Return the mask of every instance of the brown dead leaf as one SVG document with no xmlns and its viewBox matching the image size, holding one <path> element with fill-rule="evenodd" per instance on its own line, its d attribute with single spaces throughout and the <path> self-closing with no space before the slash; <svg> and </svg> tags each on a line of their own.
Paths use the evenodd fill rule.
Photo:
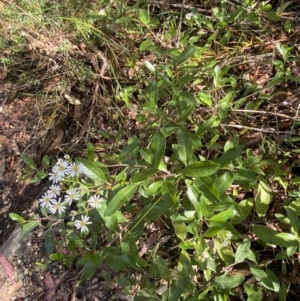
<svg viewBox="0 0 300 301">
<path fill-rule="evenodd" d="M 20 281 L 16 283 L 14 283 L 9 287 L 8 291 L 8 295 L 12 295 L 16 292 L 21 288 L 22 288 L 23 284 L 23 283 L 24 282 Z"/>
</svg>

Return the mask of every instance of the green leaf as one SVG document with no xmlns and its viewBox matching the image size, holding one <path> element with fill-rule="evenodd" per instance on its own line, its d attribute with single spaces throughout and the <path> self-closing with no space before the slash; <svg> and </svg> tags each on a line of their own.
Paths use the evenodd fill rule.
<svg viewBox="0 0 300 301">
<path fill-rule="evenodd" d="M 151 159 L 151 163 L 154 168 L 158 168 L 163 157 L 165 152 L 166 144 L 166 139 L 162 133 L 157 131 L 154 135 L 151 140 L 151 149 L 153 150 L 154 154 Z"/>
<path fill-rule="evenodd" d="M 18 240 L 19 243 L 21 243 L 29 234 L 36 226 L 41 226 L 41 222 L 38 220 L 36 221 L 31 221 L 23 225 L 23 228 L 19 235 Z"/>
<path fill-rule="evenodd" d="M 287 216 L 291 224 L 294 229 L 297 233 L 300 228 L 300 222 L 298 216 L 297 217 L 296 212 L 291 209 L 287 207 L 286 209 L 285 207 L 286 213 L 287 211 Z"/>
<path fill-rule="evenodd" d="M 138 184 L 131 184 L 119 190 L 113 197 L 109 202 L 106 209 L 105 208 L 104 214 L 105 216 L 109 216 L 113 214 L 120 209 L 125 202 L 130 200 L 133 194 L 134 194 L 138 187 Z"/>
<path fill-rule="evenodd" d="M 189 286 L 191 282 L 191 278 L 189 277 L 181 277 L 181 276 L 177 278 L 177 280 L 172 282 L 170 290 L 169 295 L 168 301 L 177 301 L 186 290 L 188 286 Z"/>
<path fill-rule="evenodd" d="M 192 154 L 192 140 L 187 131 L 182 127 L 181 126 L 178 130 L 177 134 L 178 146 L 178 154 L 179 158 L 183 163 L 186 167 L 187 166 L 191 158 Z"/>
<path fill-rule="evenodd" d="M 175 68 L 187 60 L 194 55 L 195 49 L 196 51 L 196 46 L 192 45 L 189 45 L 179 56 L 175 58 L 174 65 Z"/>
<path fill-rule="evenodd" d="M 46 250 L 48 255 L 51 255 L 53 253 L 54 247 L 54 233 L 52 229 L 48 229 L 45 233 L 45 248 Z"/>
<path fill-rule="evenodd" d="M 196 178 L 198 179 L 194 180 L 194 184 L 197 188 L 203 195 L 205 198 L 211 201 L 218 202 L 220 202 L 219 194 L 217 189 L 213 180 L 208 177 L 204 178 Z"/>
<path fill-rule="evenodd" d="M 222 289 L 231 289 L 236 287 L 240 285 L 245 279 L 245 277 L 237 275 L 223 275 L 216 278 L 215 279 L 215 283 Z"/>
<path fill-rule="evenodd" d="M 49 157 L 50 156 L 47 155 L 43 156 L 42 161 L 42 166 L 45 170 L 48 169 L 48 168 L 50 164 Z"/>
<path fill-rule="evenodd" d="M 224 194 L 232 184 L 234 180 L 234 176 L 232 172 L 226 172 L 216 179 L 215 184 L 216 187 L 218 191 L 220 196 Z"/>
<path fill-rule="evenodd" d="M 179 194 L 177 187 L 170 181 L 165 181 L 165 182 L 162 188 L 162 193 L 165 197 L 166 193 L 170 198 L 174 204 L 178 204 L 177 194 Z"/>
<path fill-rule="evenodd" d="M 184 276 L 192 278 L 194 277 L 195 273 L 192 266 L 191 261 L 191 259 L 189 255 L 185 250 L 181 250 L 181 251 L 178 262 L 178 267 L 177 269 L 180 276 Z"/>
<path fill-rule="evenodd" d="M 159 171 L 157 168 L 147 168 L 147 169 L 137 172 L 132 178 L 132 183 L 138 183 L 146 181 L 150 177 L 155 174 Z"/>
<path fill-rule="evenodd" d="M 83 267 L 82 272 L 80 276 L 80 281 L 85 280 L 90 278 L 95 274 L 96 270 L 102 266 L 103 258 L 101 255 L 100 257 L 98 253 L 97 255 L 90 255 L 90 257 L 85 263 Z"/>
<path fill-rule="evenodd" d="M 78 164 L 82 164 L 82 169 L 84 174 L 95 182 L 96 185 L 102 185 L 103 183 L 107 183 L 107 180 L 105 175 L 103 171 L 97 167 L 95 163 L 82 158 L 76 158 L 75 161 Z"/>
<path fill-rule="evenodd" d="M 278 292 L 279 292 L 280 288 L 280 284 L 278 279 L 277 277 L 271 270 L 267 269 L 266 268 L 266 272 L 261 269 L 258 267 L 251 266 L 250 269 L 251 272 L 258 282 L 266 288 L 273 291 Z"/>
<path fill-rule="evenodd" d="M 69 256 L 64 254 L 58 253 L 54 253 L 50 255 L 49 258 L 50 260 L 55 261 L 59 261 L 64 259 L 68 257 Z"/>
<path fill-rule="evenodd" d="M 185 223 L 175 223 L 174 225 L 173 223 L 174 230 L 177 237 L 182 240 L 186 240 L 185 239 L 187 235 L 187 227 Z"/>
<path fill-rule="evenodd" d="M 94 147 L 92 143 L 89 142 L 87 148 L 87 157 L 88 161 L 95 162 L 95 160 L 97 157 L 97 155 L 95 153 Z"/>
<path fill-rule="evenodd" d="M 12 220 L 21 224 L 26 223 L 26 220 L 21 216 L 15 213 L 9 213 L 10 220 L 11 218 Z"/>
<path fill-rule="evenodd" d="M 33 170 L 36 170 L 37 168 L 35 164 L 29 156 L 25 153 L 23 153 L 21 157 L 24 163 Z"/>
<path fill-rule="evenodd" d="M 183 169 L 182 172 L 183 175 L 189 177 L 196 177 L 194 178 L 206 177 L 213 174 L 217 172 L 220 166 L 220 165 L 215 163 L 212 161 L 207 160 L 205 161 L 197 161 L 192 163 Z"/>
<path fill-rule="evenodd" d="M 271 190 L 266 182 L 266 180 L 261 177 L 260 178 L 260 179 L 256 196 L 255 201 L 255 207 L 256 211 L 259 216 L 264 216 L 267 212 L 269 208 L 269 204 L 271 203 L 273 195 Z"/>
<path fill-rule="evenodd" d="M 234 224 L 239 224 L 244 220 L 245 220 L 250 213 L 253 207 L 253 200 L 251 199 L 244 199 L 246 200 L 242 200 L 238 205 L 238 208 L 237 213 L 238 211 L 239 215 L 238 214 L 234 217 L 231 219 L 231 223 Z"/>
<path fill-rule="evenodd" d="M 150 22 L 150 17 L 148 11 L 144 9 L 139 9 L 139 17 L 142 22 L 144 25 L 148 25 Z"/>
<path fill-rule="evenodd" d="M 287 247 L 289 246 L 291 242 L 296 241 L 294 236 L 292 234 L 286 233 L 283 232 L 279 233 L 273 230 L 266 226 L 262 225 L 254 225 L 252 228 L 253 232 L 264 242 L 267 244 L 279 246 L 283 247 Z"/>
<path fill-rule="evenodd" d="M 236 210 L 234 209 L 229 209 L 227 210 L 226 210 L 218 214 L 217 214 L 209 219 L 212 222 L 222 222 L 234 217 L 236 214 Z"/>
<path fill-rule="evenodd" d="M 104 250 L 104 256 L 105 262 L 109 265 L 114 269 L 118 271 L 124 270 L 125 268 L 130 267 L 131 263 L 128 257 L 119 250 L 118 248 L 114 247 L 106 247 Z"/>
<path fill-rule="evenodd" d="M 240 243 L 236 251 L 235 258 L 235 263 L 239 263 L 244 261 L 247 256 L 251 246 L 251 242 L 247 239 L 246 239 L 241 243 Z"/>
<path fill-rule="evenodd" d="M 158 257 L 155 262 L 154 265 L 151 266 L 151 270 L 153 271 L 159 276 L 163 279 L 167 281 L 168 280 L 169 280 L 171 275 L 170 270 L 167 265 L 165 261 L 165 260 L 161 259 L 163 258 Z"/>
<path fill-rule="evenodd" d="M 232 148 L 231 148 L 223 154 L 222 154 L 220 158 L 218 158 L 216 162 L 222 166 L 224 166 L 231 162 L 240 156 L 243 150 L 243 146 L 236 146 Z"/>
<path fill-rule="evenodd" d="M 131 155 L 139 148 L 141 142 L 138 138 L 134 136 L 134 137 L 130 139 L 132 139 L 132 141 L 122 149 L 121 154 L 119 156 L 119 162 L 121 162 L 121 163 L 128 160 Z"/>
<path fill-rule="evenodd" d="M 147 97 L 148 97 L 149 101 L 156 104 L 157 103 L 158 95 L 158 87 L 156 82 L 149 84 L 145 90 L 144 92 Z"/>
<path fill-rule="evenodd" d="M 197 102 L 195 98 L 192 93 L 186 91 L 182 91 L 176 98 L 176 104 L 177 112 L 179 116 L 179 121 L 181 121 L 181 122 L 187 119 L 192 112 L 193 112 Z"/>
<path fill-rule="evenodd" d="M 262 299 L 262 289 L 259 289 L 258 291 L 251 293 L 248 297 L 247 301 L 261 301 Z"/>
</svg>

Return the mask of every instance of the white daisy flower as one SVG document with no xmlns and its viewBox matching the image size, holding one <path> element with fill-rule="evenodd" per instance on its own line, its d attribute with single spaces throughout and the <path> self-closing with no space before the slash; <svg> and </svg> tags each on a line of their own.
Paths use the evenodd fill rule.
<svg viewBox="0 0 300 301">
<path fill-rule="evenodd" d="M 101 209 L 102 204 L 100 203 L 104 201 L 104 199 L 97 195 L 93 195 L 95 196 L 91 196 L 88 200 L 89 205 L 93 208 L 99 209 L 100 207 Z"/>
<path fill-rule="evenodd" d="M 82 166 L 80 163 L 79 165 L 75 163 L 70 163 L 69 166 L 66 171 L 66 174 L 71 177 L 78 176 L 82 173 Z"/>
<path fill-rule="evenodd" d="M 54 182 L 55 183 L 59 183 L 63 178 L 63 174 L 59 173 L 61 172 L 55 171 L 57 172 L 53 171 L 55 172 L 49 173 L 49 180 Z"/>
<path fill-rule="evenodd" d="M 87 215 L 85 216 L 81 216 L 81 220 L 76 220 L 74 224 L 74 225 L 76 228 L 81 230 L 81 233 L 86 232 L 88 232 L 87 224 L 91 224 L 91 222 L 88 222 L 89 218 Z"/>
<path fill-rule="evenodd" d="M 49 208 L 50 212 L 53 214 L 54 214 L 58 211 L 59 214 L 63 213 L 66 209 L 66 208 L 61 202 L 61 197 L 58 201 L 56 200 L 52 200 L 50 205 Z"/>
<path fill-rule="evenodd" d="M 69 167 L 69 162 L 67 160 L 59 159 L 58 160 L 56 164 L 52 169 L 53 173 L 58 172 L 62 177 L 66 175 L 68 173 L 66 172 Z"/>
<path fill-rule="evenodd" d="M 39 198 L 40 206 L 42 207 L 49 208 L 51 204 L 51 203 L 53 200 L 52 196 L 48 193 L 46 192 L 44 196 L 40 199 Z"/>
<path fill-rule="evenodd" d="M 70 206 L 73 200 L 74 201 L 79 200 L 80 198 L 80 192 L 76 189 L 71 189 L 73 190 L 68 190 L 66 193 L 65 197 L 65 201 L 68 202 L 69 207 Z"/>
<path fill-rule="evenodd" d="M 47 191 L 51 197 L 55 198 L 55 197 L 60 195 L 60 193 L 61 189 L 59 185 L 52 185 L 48 188 L 50 189 Z"/>
</svg>

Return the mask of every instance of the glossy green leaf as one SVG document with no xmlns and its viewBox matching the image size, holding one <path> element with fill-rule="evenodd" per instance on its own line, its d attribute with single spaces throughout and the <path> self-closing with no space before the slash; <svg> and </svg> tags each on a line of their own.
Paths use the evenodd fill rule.
<svg viewBox="0 0 300 301">
<path fill-rule="evenodd" d="M 193 45 L 189 45 L 188 47 L 184 49 L 184 50 L 180 55 L 175 58 L 174 65 L 176 67 L 178 66 L 187 60 L 194 55 L 196 48 L 197 47 Z"/>
<path fill-rule="evenodd" d="M 24 224 L 22 229 L 20 233 L 18 238 L 18 242 L 21 243 L 30 233 L 36 226 L 41 226 L 41 224 L 40 220 L 36 220 L 38 221 L 31 221 Z"/>
<path fill-rule="evenodd" d="M 178 148 L 178 154 L 179 158 L 183 163 L 186 167 L 187 166 L 191 158 L 192 154 L 192 140 L 187 131 L 182 127 L 181 126 L 178 130 L 177 134 Z"/>
<path fill-rule="evenodd" d="M 217 159 L 217 161 L 216 162 L 221 165 L 219 166 L 224 166 L 233 161 L 240 156 L 243 150 L 243 146 L 236 146 L 231 148 L 221 155 L 221 157 Z"/>
<path fill-rule="evenodd" d="M 195 180 L 194 179 L 194 184 L 204 197 L 208 199 L 210 201 L 218 202 L 220 201 L 219 196 L 219 194 L 214 182 L 208 177 L 204 178 L 199 178 Z"/>
<path fill-rule="evenodd" d="M 84 174 L 95 182 L 96 185 L 102 185 L 103 183 L 107 183 L 107 179 L 103 171 L 98 167 L 97 167 L 95 163 L 82 158 L 76 158 L 75 160 L 77 164 L 81 164 L 83 174 Z"/>
<path fill-rule="evenodd" d="M 68 257 L 69 256 L 64 254 L 58 253 L 54 253 L 50 255 L 49 258 L 50 260 L 55 261 L 59 261 L 64 259 Z"/>
<path fill-rule="evenodd" d="M 135 138 L 132 138 L 132 142 L 131 140 L 128 145 L 125 146 L 122 150 L 120 155 L 119 156 L 119 162 L 123 162 L 128 160 L 131 155 L 139 148 L 141 142 L 137 137 L 133 137 Z"/>
<path fill-rule="evenodd" d="M 245 279 L 245 277 L 237 275 L 223 275 L 218 277 L 214 280 L 217 285 L 222 289 L 231 289 L 236 287 L 240 285 Z"/>
<path fill-rule="evenodd" d="M 29 156 L 25 153 L 24 152 L 21 156 L 22 159 L 25 164 L 33 170 L 36 170 L 37 168 L 35 164 Z"/>
<path fill-rule="evenodd" d="M 283 247 L 288 247 L 291 241 L 295 241 L 295 237 L 291 234 L 287 233 L 282 233 L 284 232 L 279 233 L 273 230 L 266 226 L 262 225 L 254 225 L 252 228 L 253 232 L 264 242 L 267 244 L 280 246 Z"/>
<path fill-rule="evenodd" d="M 48 229 L 45 233 L 45 248 L 46 250 L 48 255 L 51 255 L 53 253 L 54 247 L 54 233 L 52 229 Z"/>
<path fill-rule="evenodd" d="M 218 191 L 220 196 L 224 194 L 232 184 L 234 180 L 234 176 L 232 172 L 226 172 L 221 175 L 221 176 L 216 179 L 215 184 L 216 187 Z"/>
<path fill-rule="evenodd" d="M 270 188 L 266 182 L 266 180 L 261 177 L 260 178 L 260 179 L 257 192 L 255 199 L 255 207 L 256 211 L 259 216 L 264 216 L 267 212 L 269 208 L 269 204 L 271 203 L 273 196 L 272 192 Z"/>
<path fill-rule="evenodd" d="M 222 222 L 229 219 L 234 217 L 236 214 L 236 210 L 234 209 L 228 209 L 228 210 L 221 212 L 215 215 L 209 219 L 212 222 Z"/>
<path fill-rule="evenodd" d="M 231 219 L 231 223 L 234 224 L 239 224 L 244 220 L 245 220 L 250 213 L 253 207 L 253 200 L 251 199 L 245 199 L 240 202 L 237 207 L 237 215 Z"/>
<path fill-rule="evenodd" d="M 187 235 L 187 227 L 185 223 L 175 223 L 174 225 L 173 223 L 174 230 L 177 237 L 182 240 L 186 240 L 185 239 Z"/>
<path fill-rule="evenodd" d="M 166 139 L 162 133 L 157 131 L 154 135 L 151 140 L 151 148 L 154 154 L 153 155 L 151 159 L 151 163 L 154 168 L 158 168 L 163 157 L 165 152 L 166 144 Z"/>
<path fill-rule="evenodd" d="M 113 214 L 120 209 L 125 202 L 130 201 L 131 198 L 133 194 L 134 194 L 138 187 L 138 184 L 132 184 L 128 185 L 118 191 L 109 202 L 106 209 L 105 208 L 104 214 L 105 216 L 109 216 Z"/>
<path fill-rule="evenodd" d="M 294 231 L 298 232 L 298 231 L 300 228 L 300 222 L 298 217 L 295 211 L 287 207 L 286 209 L 285 207 L 286 213 L 287 211 L 287 216 L 289 220 L 292 227 L 293 227 Z"/>
<path fill-rule="evenodd" d="M 249 268 L 251 272 L 258 282 L 266 288 L 273 291 L 278 292 L 279 292 L 280 288 L 280 283 L 278 278 L 271 270 L 267 269 L 266 268 L 266 272 L 262 270 L 262 269 L 258 267 L 253 266 Z"/>
<path fill-rule="evenodd" d="M 85 263 L 83 267 L 80 277 L 81 282 L 83 280 L 89 279 L 95 275 L 96 270 L 102 266 L 103 258 L 102 256 L 92 255 L 90 257 Z"/>
<path fill-rule="evenodd" d="M 151 150 L 151 149 L 144 148 L 140 148 L 140 154 L 142 158 L 146 163 L 151 164 L 152 159 L 153 155 L 152 151 Z"/>
<path fill-rule="evenodd" d="M 262 289 L 259 289 L 258 291 L 251 293 L 248 297 L 247 301 L 261 301 L 262 299 Z"/>
<path fill-rule="evenodd" d="M 150 177 L 156 174 L 159 170 L 155 168 L 148 168 L 143 170 L 142 170 L 134 174 L 134 176 L 132 178 L 132 183 L 138 183 L 143 182 L 149 178 Z"/>
<path fill-rule="evenodd" d="M 151 184 L 144 187 L 144 185 L 141 187 L 140 192 L 143 195 L 147 197 L 155 195 L 161 192 L 162 188 L 163 184 L 164 186 L 164 181 L 159 181 L 151 183 Z"/>
<path fill-rule="evenodd" d="M 176 100 L 176 104 L 177 112 L 179 116 L 179 121 L 183 122 L 184 121 L 187 119 L 194 110 L 195 106 L 196 106 L 197 102 L 193 94 L 189 92 L 185 91 L 181 91 Z"/>
<path fill-rule="evenodd" d="M 149 12 L 147 10 L 143 9 L 139 9 L 139 17 L 142 22 L 144 25 L 148 25 L 150 23 L 150 19 Z"/>
<path fill-rule="evenodd" d="M 171 182 L 170 181 L 166 181 L 163 186 L 162 189 L 162 193 L 164 198 L 168 196 L 176 206 L 178 203 L 177 195 L 178 193 L 179 195 L 178 190 L 175 185 Z"/>
<path fill-rule="evenodd" d="M 217 172 L 220 166 L 220 165 L 208 160 L 206 161 L 200 161 L 194 162 L 189 165 L 182 170 L 182 174 L 185 176 L 190 177 L 200 178 L 201 177 L 206 177 L 213 174 Z"/>
<path fill-rule="evenodd" d="M 247 256 L 251 246 L 251 242 L 247 239 L 240 243 L 236 251 L 235 258 L 235 263 L 239 263 L 244 261 L 245 260 Z"/>
<path fill-rule="evenodd" d="M 21 224 L 25 223 L 26 221 L 23 217 L 15 213 L 9 213 L 10 220 L 11 218 L 12 220 Z"/>
</svg>

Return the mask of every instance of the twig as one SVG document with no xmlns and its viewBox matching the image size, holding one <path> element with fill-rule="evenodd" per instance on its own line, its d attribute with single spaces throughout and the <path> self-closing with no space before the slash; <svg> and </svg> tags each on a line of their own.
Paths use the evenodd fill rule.
<svg viewBox="0 0 300 301">
<path fill-rule="evenodd" d="M 171 3 L 161 2 L 163 1 L 158 1 L 156 2 L 163 5 L 167 5 L 171 7 L 190 10 L 194 10 L 200 13 L 206 14 L 208 15 L 212 15 L 212 11 L 210 10 L 199 8 L 199 7 L 186 4 Z M 209 17 L 211 16 L 206 16 Z"/>
<path fill-rule="evenodd" d="M 182 24 L 183 11 L 183 7 L 185 3 L 185 0 L 182 0 L 181 8 L 180 17 L 177 29 L 175 44 L 175 45 L 178 49 L 180 46 L 180 36 Z"/>
<path fill-rule="evenodd" d="M 269 133 L 275 133 L 275 130 L 270 128 L 268 129 L 263 129 L 252 127 L 245 126 L 241 125 L 227 124 L 221 124 L 221 126 L 225 127 L 229 127 L 241 129 L 247 129 L 260 132 Z"/>
<path fill-rule="evenodd" d="M 267 114 L 280 117 L 288 119 L 297 120 L 297 116 L 295 117 L 289 116 L 284 114 L 272 112 L 266 111 L 256 110 L 240 109 L 234 109 L 231 111 L 237 112 L 254 113 L 263 114 Z"/>
</svg>

